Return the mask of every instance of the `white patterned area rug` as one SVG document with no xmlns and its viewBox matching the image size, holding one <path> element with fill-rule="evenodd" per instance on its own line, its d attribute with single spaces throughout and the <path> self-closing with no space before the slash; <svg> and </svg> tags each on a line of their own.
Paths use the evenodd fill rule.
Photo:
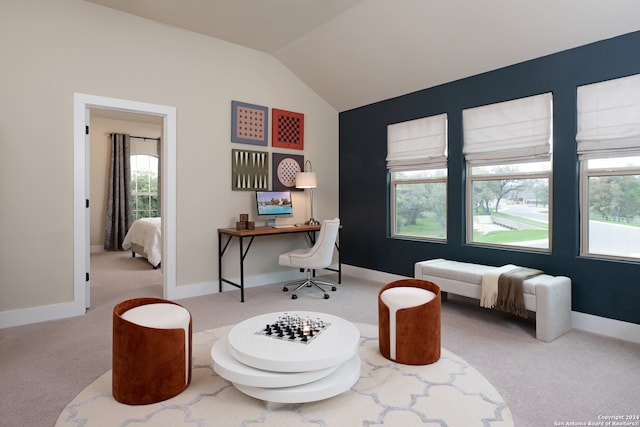
<svg viewBox="0 0 640 427">
<path fill-rule="evenodd" d="M 221 426 L 274 426 L 324 426 L 328 427 L 379 426 L 513 427 L 513 419 L 509 408 L 495 388 L 476 370 L 460 357 L 443 348 L 441 359 L 432 365 L 416 366 L 396 364 L 382 357 L 378 351 L 377 326 L 357 324 L 360 334 L 361 377 L 350 390 L 332 398 L 315 402 L 277 407 L 243 394 L 227 381 L 215 374 L 212 368 L 210 351 L 214 342 L 228 333 L 230 326 L 195 333 L 193 337 L 193 372 L 191 385 L 178 396 L 156 404 L 131 406 L 116 402 L 111 393 L 111 371 L 107 372 L 83 390 L 63 411 L 57 420 L 56 427 L 71 426 Z"/>
</svg>

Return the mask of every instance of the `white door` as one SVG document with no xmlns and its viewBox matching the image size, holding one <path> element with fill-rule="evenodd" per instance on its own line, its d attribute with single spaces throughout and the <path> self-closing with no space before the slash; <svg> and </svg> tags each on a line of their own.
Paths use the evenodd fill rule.
<svg viewBox="0 0 640 427">
<path fill-rule="evenodd" d="M 85 110 L 85 198 L 86 202 L 85 207 L 85 255 L 86 253 L 85 261 L 86 281 L 85 304 L 86 309 L 90 307 L 90 231 L 91 227 L 90 212 L 90 150 L 90 136 L 88 131 L 90 122 L 90 111 L 87 107 Z"/>
</svg>

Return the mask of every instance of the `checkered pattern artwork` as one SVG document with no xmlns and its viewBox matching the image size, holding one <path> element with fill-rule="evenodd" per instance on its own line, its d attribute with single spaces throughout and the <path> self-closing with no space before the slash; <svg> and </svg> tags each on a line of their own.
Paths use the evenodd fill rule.
<svg viewBox="0 0 640 427">
<path fill-rule="evenodd" d="M 267 152 L 253 151 L 232 149 L 231 157 L 232 167 L 232 190 L 245 191 L 268 190 L 268 173 L 269 165 Z"/>
<path fill-rule="evenodd" d="M 286 190 L 299 191 L 295 186 L 295 180 L 297 173 L 301 171 L 304 163 L 304 157 L 300 155 L 293 155 L 277 153 L 273 153 L 272 190 L 275 191 L 282 191 Z"/>
<path fill-rule="evenodd" d="M 268 108 L 266 107 L 236 101 L 232 101 L 232 114 L 231 141 L 256 145 L 266 146 L 268 141 Z"/>
<path fill-rule="evenodd" d="M 304 145 L 304 114 L 272 108 L 272 146 L 276 147 L 296 149 L 302 150 Z"/>
</svg>

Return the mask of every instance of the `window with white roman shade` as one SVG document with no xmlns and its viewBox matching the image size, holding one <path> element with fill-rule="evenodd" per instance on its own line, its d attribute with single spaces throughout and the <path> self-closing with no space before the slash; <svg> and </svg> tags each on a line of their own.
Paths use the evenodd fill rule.
<svg viewBox="0 0 640 427">
<path fill-rule="evenodd" d="M 390 173 L 390 233 L 392 237 L 425 239 L 442 241 L 446 239 L 447 203 L 447 113 L 388 125 L 388 141 L 387 166 Z"/>
<path fill-rule="evenodd" d="M 627 77 L 581 86 L 577 88 L 578 129 L 576 137 L 579 158 L 583 160 L 592 158 L 634 156 L 640 155 L 640 75 Z"/>
<path fill-rule="evenodd" d="M 552 105 L 552 93 L 546 93 L 540 95 L 532 96 L 463 110 L 463 119 L 464 141 L 463 151 L 467 162 L 471 165 L 505 163 L 521 163 L 525 162 L 549 160 L 551 152 Z"/>
<path fill-rule="evenodd" d="M 581 255 L 591 257 L 618 259 L 640 261 L 640 245 L 637 239 L 631 238 L 640 226 L 640 141 L 640 75 L 625 77 L 577 87 L 577 152 L 580 162 L 580 183 Z"/>
<path fill-rule="evenodd" d="M 394 124 L 388 126 L 388 141 L 387 168 L 392 172 L 422 169 L 447 168 L 447 163 L 447 113 Z"/>
<path fill-rule="evenodd" d="M 550 186 L 552 171 L 551 157 L 552 145 L 552 93 L 536 95 L 463 110 L 463 151 L 467 165 L 466 184 L 466 241 L 470 244 L 505 247 L 520 247 L 529 250 L 549 252 L 551 248 L 551 190 Z"/>
</svg>

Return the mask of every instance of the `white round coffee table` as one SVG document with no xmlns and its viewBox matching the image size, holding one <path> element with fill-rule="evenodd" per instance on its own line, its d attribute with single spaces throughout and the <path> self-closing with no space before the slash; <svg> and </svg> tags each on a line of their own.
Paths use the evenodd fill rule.
<svg viewBox="0 0 640 427">
<path fill-rule="evenodd" d="M 357 352 L 360 335 L 355 325 L 337 316 L 313 312 L 278 312 L 265 314 L 248 319 L 235 326 L 213 346 L 211 351 L 212 365 L 217 374 L 231 382 L 243 393 L 272 403 L 302 403 L 328 398 L 348 390 L 358 380 L 360 372 L 360 360 Z M 315 332 L 306 336 L 283 333 L 282 337 L 267 327 L 286 317 L 299 324 L 300 320 L 315 327 Z"/>
</svg>

